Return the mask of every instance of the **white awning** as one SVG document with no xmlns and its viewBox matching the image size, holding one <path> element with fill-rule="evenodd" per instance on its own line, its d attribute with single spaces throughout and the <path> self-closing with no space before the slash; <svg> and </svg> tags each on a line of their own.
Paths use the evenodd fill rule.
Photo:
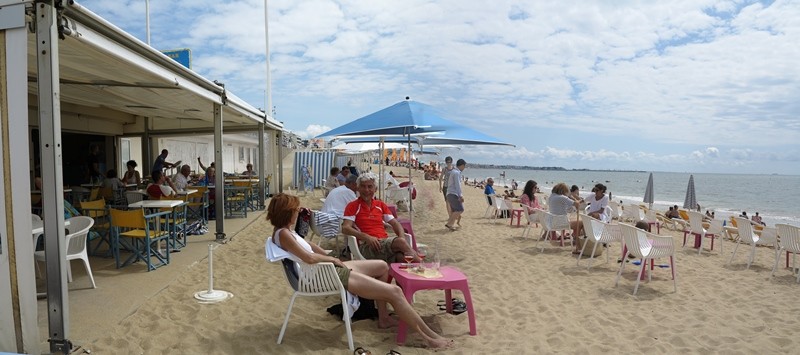
<svg viewBox="0 0 800 355">
<path fill-rule="evenodd" d="M 156 129 L 168 129 L 213 126 L 214 115 L 213 110 L 214 103 L 222 104 L 225 127 L 248 126 L 264 122 L 268 129 L 283 129 L 281 124 L 218 85 L 176 62 L 78 4 L 66 5 L 64 14 L 68 21 L 67 26 L 69 34 L 59 42 L 59 54 L 61 93 L 62 108 L 76 114 L 114 122 L 120 125 L 125 133 L 143 132 L 142 118 L 148 116 Z M 28 35 L 28 62 L 29 92 L 35 96 L 37 76 L 35 34 Z"/>
</svg>

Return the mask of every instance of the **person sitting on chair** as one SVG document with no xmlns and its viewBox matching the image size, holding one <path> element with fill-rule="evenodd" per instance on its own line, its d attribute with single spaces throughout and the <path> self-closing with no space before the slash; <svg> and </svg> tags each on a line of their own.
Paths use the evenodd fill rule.
<svg viewBox="0 0 800 355">
<path fill-rule="evenodd" d="M 609 220 L 608 215 L 607 217 L 605 208 L 608 206 L 609 201 L 609 197 L 605 195 L 607 188 L 603 184 L 599 183 L 595 185 L 593 190 L 594 194 L 589 196 L 586 200 L 587 203 L 589 203 L 588 215 L 594 218 L 605 222 Z"/>
<path fill-rule="evenodd" d="M 354 260 L 343 262 L 339 259 L 332 256 L 328 256 L 325 251 L 315 244 L 308 242 L 297 234 L 294 229 L 300 209 L 300 202 L 298 197 L 281 193 L 271 198 L 267 211 L 267 219 L 274 227 L 272 242 L 290 254 L 289 259 L 295 262 L 300 262 L 313 265 L 322 262 L 330 262 L 334 264 L 338 276 L 342 284 L 347 291 L 359 296 L 374 299 L 378 310 L 378 328 L 387 328 L 397 325 L 397 321 L 389 315 L 386 305 L 389 302 L 400 319 L 423 337 L 428 347 L 435 348 L 444 348 L 452 346 L 453 342 L 432 331 L 408 302 L 399 287 L 388 283 L 388 275 L 389 269 L 387 264 L 378 260 Z"/>
<path fill-rule="evenodd" d="M 163 175 L 162 171 L 158 170 L 154 170 L 151 174 L 151 177 L 153 182 L 148 186 L 146 190 L 151 200 L 152 199 L 157 200 L 164 196 L 172 196 L 176 194 L 175 191 L 176 191 L 175 187 L 172 182 Z"/>
<path fill-rule="evenodd" d="M 496 193 L 493 187 L 494 181 L 492 178 L 488 178 L 484 189 L 484 193 L 489 203 L 489 205 L 493 205 L 494 201 L 494 197 L 496 196 Z"/>
<path fill-rule="evenodd" d="M 251 163 L 247 163 L 249 164 L 246 164 L 246 170 L 239 175 L 243 178 L 250 179 L 255 178 L 257 177 L 257 173 L 253 170 L 253 166 Z"/>
<path fill-rule="evenodd" d="M 401 225 L 393 216 L 387 205 L 383 201 L 374 199 L 377 176 L 371 173 L 366 173 L 357 178 L 359 197 L 346 205 L 344 212 L 342 230 L 342 234 L 355 236 L 359 242 L 359 249 L 364 257 L 368 259 L 381 259 L 390 264 L 396 262 L 402 262 L 405 255 L 414 255 L 415 262 L 419 260 L 414 251 L 404 237 L 404 231 Z M 389 223 L 397 237 L 389 237 L 382 222 Z"/>
<path fill-rule="evenodd" d="M 751 221 L 755 224 L 761 225 L 765 225 L 766 224 L 762 221 L 762 217 L 759 214 L 759 212 L 755 212 L 755 215 L 752 216 Z"/>
<path fill-rule="evenodd" d="M 537 183 L 533 180 L 528 180 L 525 185 L 522 193 L 520 197 L 520 204 L 528 207 L 528 212 L 533 215 L 534 209 L 540 209 L 541 207 L 538 200 L 535 195 L 537 188 Z"/>
<path fill-rule="evenodd" d="M 351 202 L 357 199 L 356 193 L 357 189 L 357 177 L 351 174 L 346 180 L 344 185 L 336 188 L 330 191 L 320 211 L 338 216 L 341 219 L 344 215 L 345 207 Z"/>
</svg>

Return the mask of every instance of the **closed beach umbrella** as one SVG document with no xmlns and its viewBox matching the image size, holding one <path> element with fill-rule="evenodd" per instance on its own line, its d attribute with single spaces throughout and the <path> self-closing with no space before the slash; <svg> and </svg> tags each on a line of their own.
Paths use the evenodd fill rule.
<svg viewBox="0 0 800 355">
<path fill-rule="evenodd" d="M 649 209 L 652 209 L 652 206 L 654 202 L 654 193 L 653 180 L 653 176 L 652 171 L 649 176 L 649 177 L 643 201 L 644 202 L 649 204 Z"/>
<path fill-rule="evenodd" d="M 691 175 L 688 183 L 686 195 L 683 207 L 690 210 L 694 210 L 697 206 L 697 202 L 693 177 L 693 175 Z"/>
</svg>

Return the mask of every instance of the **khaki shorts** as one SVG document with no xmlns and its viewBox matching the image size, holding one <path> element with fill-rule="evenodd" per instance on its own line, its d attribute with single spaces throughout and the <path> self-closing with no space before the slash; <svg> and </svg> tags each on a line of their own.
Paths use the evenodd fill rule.
<svg viewBox="0 0 800 355">
<path fill-rule="evenodd" d="M 342 284 L 345 289 L 348 289 L 348 285 L 350 273 L 351 271 L 350 269 L 338 266 L 335 266 L 336 271 L 339 278 Z"/>
<path fill-rule="evenodd" d="M 390 264 L 396 262 L 396 257 L 395 252 L 391 251 L 391 246 L 394 240 L 398 237 L 394 236 L 393 237 L 389 237 L 380 240 L 381 246 L 379 250 L 374 249 L 366 243 L 359 245 L 359 250 L 363 256 L 367 259 L 374 259 L 383 260 Z"/>
</svg>

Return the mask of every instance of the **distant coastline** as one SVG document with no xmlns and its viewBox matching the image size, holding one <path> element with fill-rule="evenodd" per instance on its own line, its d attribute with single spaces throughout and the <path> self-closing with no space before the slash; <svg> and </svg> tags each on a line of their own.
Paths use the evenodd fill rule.
<svg viewBox="0 0 800 355">
<path fill-rule="evenodd" d="M 513 165 L 479 164 L 481 163 L 470 163 L 469 166 L 473 168 L 488 169 L 497 169 L 504 170 L 502 169 L 515 170 L 532 170 L 555 171 L 586 171 L 609 172 L 641 172 L 643 173 L 647 171 L 633 170 L 624 170 L 602 169 L 567 169 L 563 167 L 554 166 L 550 167 L 525 166 Z"/>
</svg>

